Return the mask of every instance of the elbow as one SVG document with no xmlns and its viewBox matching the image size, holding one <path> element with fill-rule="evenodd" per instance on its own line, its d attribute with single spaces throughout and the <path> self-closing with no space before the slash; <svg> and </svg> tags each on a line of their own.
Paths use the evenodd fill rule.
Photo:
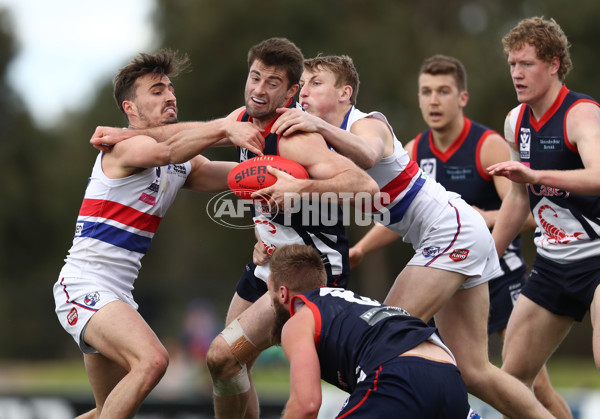
<svg viewBox="0 0 600 419">
<path fill-rule="evenodd" d="M 321 404 L 320 400 L 318 401 L 312 401 L 309 403 L 307 403 L 304 409 L 304 413 L 303 417 L 308 418 L 317 418 L 320 408 Z"/>
<path fill-rule="evenodd" d="M 310 399 L 312 400 L 307 400 L 297 407 L 299 407 L 299 409 L 296 416 L 295 414 L 294 417 L 302 418 L 307 419 L 317 419 L 321 404 L 321 399 Z"/>
<path fill-rule="evenodd" d="M 367 170 L 371 168 L 376 165 L 379 161 L 381 157 L 380 157 L 373 155 L 368 155 L 366 154 L 362 156 L 361 157 L 356 163 L 361 169 Z"/>
</svg>

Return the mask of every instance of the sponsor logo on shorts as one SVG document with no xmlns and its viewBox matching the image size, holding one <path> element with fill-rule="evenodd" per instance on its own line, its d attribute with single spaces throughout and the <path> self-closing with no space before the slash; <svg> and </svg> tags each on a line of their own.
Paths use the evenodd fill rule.
<svg viewBox="0 0 600 419">
<path fill-rule="evenodd" d="M 69 325 L 73 326 L 77 323 L 78 319 L 78 313 L 76 308 L 74 306 L 67 316 L 67 320 L 69 324 Z"/>
<path fill-rule="evenodd" d="M 93 292 L 88 294 L 87 294 L 84 299 L 84 304 L 85 304 L 91 307 L 95 306 L 95 305 L 100 299 L 100 294 L 97 292 Z"/>
<path fill-rule="evenodd" d="M 450 257 L 453 261 L 458 262 L 464 260 L 468 257 L 469 251 L 468 249 L 455 249 L 450 255 Z"/>
<path fill-rule="evenodd" d="M 438 255 L 440 251 L 440 247 L 436 246 L 429 246 L 425 248 L 424 248 L 422 252 L 422 255 L 426 258 L 432 258 Z"/>
</svg>

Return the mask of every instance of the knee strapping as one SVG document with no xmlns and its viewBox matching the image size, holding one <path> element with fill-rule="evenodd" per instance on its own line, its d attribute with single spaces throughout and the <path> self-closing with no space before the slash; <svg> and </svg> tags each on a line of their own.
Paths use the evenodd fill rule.
<svg viewBox="0 0 600 419">
<path fill-rule="evenodd" d="M 241 370 L 233 377 L 229 379 L 213 379 L 213 394 L 220 397 L 233 396 L 247 392 L 251 388 L 246 365 L 242 365 Z"/>
<path fill-rule="evenodd" d="M 233 355 L 238 361 L 240 365 L 244 366 L 255 359 L 258 351 L 256 347 L 245 334 L 241 325 L 237 319 L 229 324 L 221 333 L 222 336 L 228 344 Z"/>
</svg>

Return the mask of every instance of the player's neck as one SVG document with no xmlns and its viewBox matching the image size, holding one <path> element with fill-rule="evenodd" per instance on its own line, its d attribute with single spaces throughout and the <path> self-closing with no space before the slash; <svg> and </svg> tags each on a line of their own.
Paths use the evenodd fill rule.
<svg viewBox="0 0 600 419">
<path fill-rule="evenodd" d="M 351 103 L 341 106 L 337 107 L 326 120 L 332 125 L 338 127 L 342 127 L 344 123 L 349 112 L 352 107 Z"/>
<path fill-rule="evenodd" d="M 553 105 L 561 91 L 563 84 L 562 82 L 557 81 L 550 86 L 544 94 L 538 99 L 530 101 L 527 103 L 531 108 L 534 117 L 538 122 L 550 108 Z"/>
<path fill-rule="evenodd" d="M 455 118 L 452 122 L 438 129 L 434 128 L 431 128 L 432 137 L 435 145 L 440 151 L 446 151 L 459 137 L 464 127 L 464 117 L 461 113 L 460 117 Z"/>
</svg>

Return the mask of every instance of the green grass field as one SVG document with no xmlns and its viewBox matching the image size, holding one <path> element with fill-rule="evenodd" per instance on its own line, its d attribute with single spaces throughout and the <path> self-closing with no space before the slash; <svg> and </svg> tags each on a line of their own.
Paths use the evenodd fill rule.
<svg viewBox="0 0 600 419">
<path fill-rule="evenodd" d="M 0 393 L 7 394 L 43 394 L 53 395 L 62 394 L 81 395 L 91 394 L 82 360 L 76 359 L 63 361 L 30 362 L 18 361 L 6 361 L 0 362 Z M 581 389 L 593 390 L 600 389 L 600 373 L 596 369 L 592 358 L 566 358 L 562 357 L 550 360 L 548 367 L 553 385 L 558 389 L 570 390 Z M 287 396 L 289 390 L 287 365 L 285 361 L 276 357 L 268 362 L 259 362 L 254 370 L 254 377 L 259 394 L 268 397 L 278 398 Z"/>
</svg>

